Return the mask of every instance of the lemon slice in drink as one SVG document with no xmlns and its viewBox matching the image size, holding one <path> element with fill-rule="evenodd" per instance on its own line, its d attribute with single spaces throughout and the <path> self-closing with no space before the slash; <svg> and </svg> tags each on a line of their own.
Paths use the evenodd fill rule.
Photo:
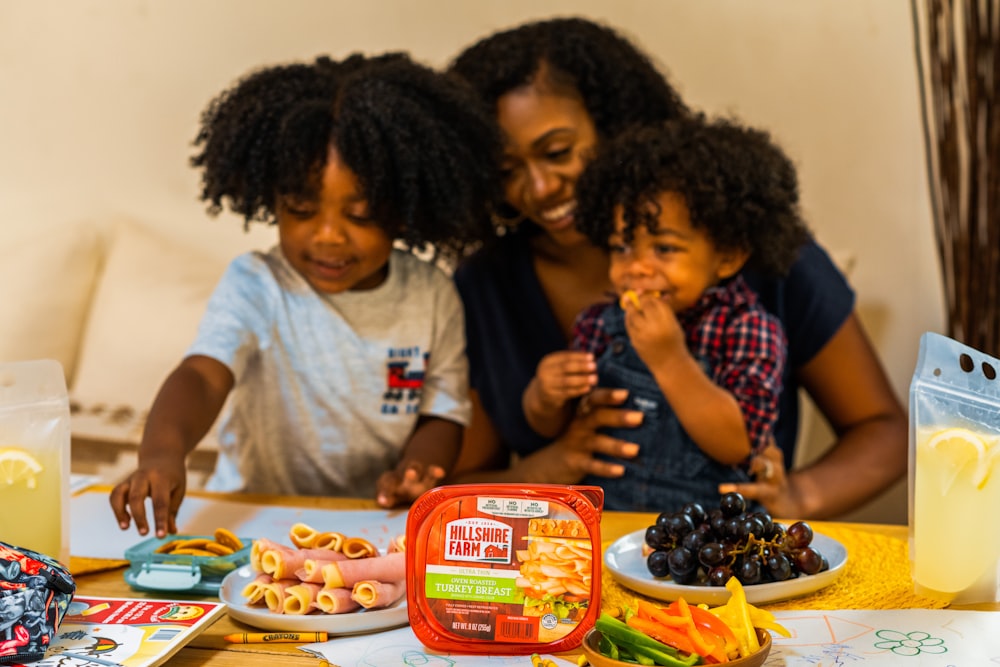
<svg viewBox="0 0 1000 667">
<path fill-rule="evenodd" d="M 975 466 L 972 476 L 972 483 L 978 489 L 983 488 L 990 472 L 992 460 L 987 442 L 981 434 L 964 428 L 948 428 L 934 434 L 928 442 L 928 447 L 945 455 L 950 460 L 952 473 L 947 484 L 949 488 L 959 472 L 969 465 Z"/>
<path fill-rule="evenodd" d="M 36 475 L 44 469 L 36 459 L 26 452 L 16 448 L 0 448 L 0 484 L 12 485 L 16 483 L 23 482 L 28 489 L 36 489 Z"/>
</svg>

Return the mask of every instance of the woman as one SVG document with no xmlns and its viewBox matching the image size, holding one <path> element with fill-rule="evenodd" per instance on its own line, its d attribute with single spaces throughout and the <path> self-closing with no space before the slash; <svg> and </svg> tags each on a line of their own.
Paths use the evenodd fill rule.
<svg viewBox="0 0 1000 667">
<path fill-rule="evenodd" d="M 638 446 L 600 434 L 599 428 L 635 426 L 642 414 L 614 408 L 626 398 L 620 389 L 595 392 L 562 436 L 550 443 L 530 431 L 521 409 L 521 396 L 543 355 L 566 347 L 576 314 L 610 292 L 607 253 L 590 243 L 574 226 L 575 183 L 598 142 L 632 125 L 664 121 L 688 113 L 681 99 L 645 55 L 611 29 L 583 19 L 569 18 L 534 22 L 484 38 L 458 56 L 449 70 L 471 83 L 495 114 L 507 142 L 503 164 L 505 196 L 512 215 L 502 236 L 461 265 L 455 276 L 466 310 L 474 413 L 451 482 L 490 481 L 577 483 L 587 474 L 617 478 L 624 467 L 593 456 L 597 452 L 625 459 L 636 455 Z M 748 272 L 744 276 L 766 308 L 780 318 L 789 338 L 789 355 L 774 446 L 751 463 L 758 482 L 725 487 L 762 502 L 774 516 L 824 518 L 846 513 L 882 492 L 906 471 L 906 417 L 856 316 L 853 292 L 819 245 L 809 243 L 785 280 L 768 280 Z M 791 461 L 798 425 L 797 387 L 805 387 L 838 435 L 837 443 L 816 465 L 786 474 L 783 461 Z"/>
</svg>

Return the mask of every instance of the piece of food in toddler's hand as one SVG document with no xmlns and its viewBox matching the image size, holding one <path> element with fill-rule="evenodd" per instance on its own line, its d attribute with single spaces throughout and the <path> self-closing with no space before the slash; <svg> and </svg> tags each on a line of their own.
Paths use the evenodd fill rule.
<svg viewBox="0 0 1000 667">
<path fill-rule="evenodd" d="M 639 303 L 637 291 L 629 289 L 621 294 L 619 304 L 622 309 L 625 309 L 628 303 L 630 302 L 637 308 L 641 310 Z"/>
<path fill-rule="evenodd" d="M 639 299 L 639 294 L 636 290 L 628 289 L 620 296 L 619 305 L 623 310 L 630 301 L 641 313 L 642 309 Z M 657 298 L 661 297 L 661 292 L 658 290 L 649 290 L 642 293 L 648 293 Z"/>
</svg>

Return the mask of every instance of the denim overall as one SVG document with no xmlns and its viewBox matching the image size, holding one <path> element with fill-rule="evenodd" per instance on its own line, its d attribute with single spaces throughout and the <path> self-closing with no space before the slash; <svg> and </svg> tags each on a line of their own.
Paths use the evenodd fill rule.
<svg viewBox="0 0 1000 667">
<path fill-rule="evenodd" d="M 685 431 L 652 375 L 631 344 L 624 326 L 624 312 L 616 303 L 606 309 L 602 315 L 610 343 L 597 361 L 598 385 L 604 387 L 629 389 L 629 396 L 623 407 L 644 412 L 643 424 L 634 428 L 615 428 L 601 429 L 607 435 L 640 445 L 639 454 L 633 459 L 607 459 L 625 465 L 625 474 L 618 478 L 588 476 L 582 483 L 600 485 L 605 491 L 604 506 L 606 510 L 668 512 L 678 511 L 687 502 L 700 502 L 707 511 L 718 506 L 720 496 L 716 487 L 723 482 L 747 482 L 750 478 L 743 469 L 718 463 L 703 452 Z M 707 366 L 706 360 L 700 359 L 701 366 Z"/>
</svg>

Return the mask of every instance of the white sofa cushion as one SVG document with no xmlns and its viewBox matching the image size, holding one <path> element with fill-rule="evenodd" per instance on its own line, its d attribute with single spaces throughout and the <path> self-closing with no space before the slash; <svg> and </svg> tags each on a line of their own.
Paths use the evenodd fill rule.
<svg viewBox="0 0 1000 667">
<path fill-rule="evenodd" d="M 16 223 L 8 221 L 0 235 L 0 300 L 5 312 L 4 323 L 0 330 L 0 361 L 18 361 L 38 359 L 54 359 L 62 365 L 68 384 L 72 381 L 82 334 L 102 256 L 102 237 L 98 226 L 90 224 L 64 225 L 49 229 L 33 226 L 29 229 L 17 227 Z"/>
<path fill-rule="evenodd" d="M 193 340 L 207 301 L 226 267 L 226 261 L 135 223 L 120 223 L 117 228 L 96 293 L 84 334 L 78 371 L 71 390 L 74 407 L 73 435 L 104 440 L 138 442 L 146 414 L 162 382 L 178 363 Z"/>
</svg>

